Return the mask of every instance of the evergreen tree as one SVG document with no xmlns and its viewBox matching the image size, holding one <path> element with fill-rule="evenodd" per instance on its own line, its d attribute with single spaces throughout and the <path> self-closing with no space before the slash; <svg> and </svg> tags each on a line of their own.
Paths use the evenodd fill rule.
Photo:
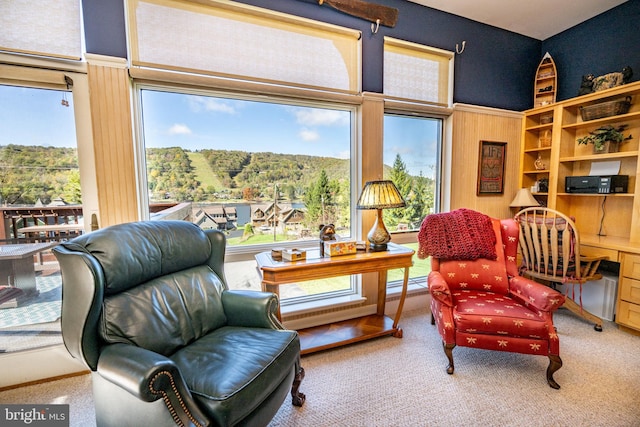
<svg viewBox="0 0 640 427">
<path fill-rule="evenodd" d="M 307 210 L 305 221 L 312 230 L 321 224 L 330 223 L 335 221 L 335 207 L 333 195 L 335 188 L 329 181 L 326 171 L 323 168 L 317 181 L 311 185 L 305 195 L 304 200 Z"/>
<path fill-rule="evenodd" d="M 407 201 L 412 189 L 412 178 L 408 172 L 405 164 L 402 160 L 401 156 L 397 153 L 389 178 L 397 187 L 402 197 Z M 396 209 L 388 209 L 384 211 L 384 219 L 386 226 L 395 227 L 401 222 L 407 222 L 405 208 L 398 208 Z"/>
<path fill-rule="evenodd" d="M 410 228 L 415 228 L 419 227 L 423 218 L 428 214 L 425 197 L 427 196 L 427 181 L 420 171 L 419 176 L 415 178 L 413 188 L 410 194 L 406 200 L 407 204 L 405 215 L 410 225 Z"/>
</svg>

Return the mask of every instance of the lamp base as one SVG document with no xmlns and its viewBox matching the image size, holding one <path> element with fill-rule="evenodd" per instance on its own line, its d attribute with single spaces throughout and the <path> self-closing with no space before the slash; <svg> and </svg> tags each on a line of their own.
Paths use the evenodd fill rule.
<svg viewBox="0 0 640 427">
<path fill-rule="evenodd" d="M 387 249 L 387 244 L 391 239 L 390 235 L 384 224 L 382 216 L 382 209 L 377 209 L 377 214 L 375 222 L 373 226 L 369 232 L 367 237 L 369 242 L 369 249 L 371 252 L 386 251 Z"/>
<path fill-rule="evenodd" d="M 386 243 L 380 244 L 374 244 L 370 242 L 369 249 L 370 252 L 374 252 L 387 251 L 387 245 Z"/>
</svg>

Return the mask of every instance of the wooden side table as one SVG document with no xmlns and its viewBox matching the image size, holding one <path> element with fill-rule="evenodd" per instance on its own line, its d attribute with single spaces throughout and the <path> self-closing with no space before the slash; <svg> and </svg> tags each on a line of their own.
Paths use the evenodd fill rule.
<svg viewBox="0 0 640 427">
<path fill-rule="evenodd" d="M 378 272 L 378 297 L 376 314 L 305 329 L 298 331 L 301 341 L 302 355 L 382 336 L 391 335 L 402 338 L 402 330 L 398 325 L 407 291 L 409 269 L 413 264 L 412 258 L 414 254 L 414 250 L 389 242 L 387 251 L 379 252 L 359 252 L 355 254 L 332 257 L 321 257 L 318 250 L 307 251 L 307 259 L 293 262 L 273 260 L 270 252 L 262 252 L 255 256 L 259 269 L 262 274 L 262 289 L 279 295 L 279 287 L 286 284 L 309 280 L 356 274 Z M 387 270 L 404 267 L 403 286 L 398 308 L 393 320 L 384 315 L 387 283 Z"/>
</svg>

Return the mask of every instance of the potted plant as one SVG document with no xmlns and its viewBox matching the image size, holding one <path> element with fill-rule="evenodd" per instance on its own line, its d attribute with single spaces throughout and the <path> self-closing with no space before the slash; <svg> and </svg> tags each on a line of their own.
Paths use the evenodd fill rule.
<svg viewBox="0 0 640 427">
<path fill-rule="evenodd" d="M 594 153 L 618 152 L 618 144 L 623 142 L 632 138 L 632 135 L 624 136 L 623 131 L 628 125 L 624 124 L 616 127 L 609 125 L 605 125 L 598 128 L 581 138 L 577 139 L 578 144 L 586 144 L 590 143 L 594 145 Z"/>
</svg>

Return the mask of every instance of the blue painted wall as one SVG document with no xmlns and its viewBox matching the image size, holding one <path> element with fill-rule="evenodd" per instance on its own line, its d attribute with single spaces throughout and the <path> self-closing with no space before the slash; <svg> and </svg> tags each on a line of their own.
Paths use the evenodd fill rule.
<svg viewBox="0 0 640 427">
<path fill-rule="evenodd" d="M 612 72 L 621 71 L 623 67 L 629 65 L 635 71 L 631 81 L 640 81 L 640 0 L 629 0 L 621 5 L 544 41 L 542 45 L 542 52 L 548 51 L 554 59 L 558 72 L 558 93 L 557 100 L 564 100 L 577 96 L 583 75 L 591 73 L 597 76 Z"/>
<path fill-rule="evenodd" d="M 636 29 L 640 12 L 640 0 L 632 0 L 608 12 L 545 41 L 541 41 L 409 2 L 396 0 L 375 0 L 375 2 L 399 9 L 398 24 L 393 28 L 381 27 L 376 35 L 371 34 L 370 23 L 338 12 L 326 5 L 319 6 L 317 0 L 239 0 L 239 2 L 360 30 L 363 34 L 363 91 L 379 93 L 383 91 L 383 69 L 382 65 L 383 39 L 385 35 L 451 51 L 466 41 L 464 53 L 455 56 L 454 102 L 509 109 L 518 111 L 531 108 L 533 101 L 533 84 L 536 68 L 545 50 L 550 52 L 559 68 L 559 98 L 564 99 L 576 96 L 582 74 L 590 72 L 596 74 L 619 70 L 625 65 L 637 66 L 637 74 L 640 75 L 640 52 L 637 48 L 640 34 Z M 126 47 L 123 0 L 83 0 L 87 52 L 126 58 Z"/>
</svg>

